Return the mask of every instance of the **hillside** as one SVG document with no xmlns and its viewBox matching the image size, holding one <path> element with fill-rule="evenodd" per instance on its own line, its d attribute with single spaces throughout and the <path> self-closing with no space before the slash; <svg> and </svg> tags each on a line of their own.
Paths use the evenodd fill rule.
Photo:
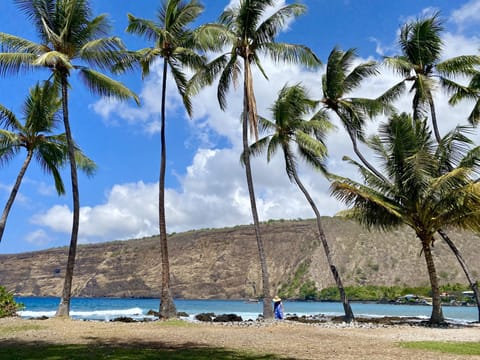
<svg viewBox="0 0 480 360">
<path fill-rule="evenodd" d="M 169 238 L 171 263 L 172 289 L 175 297 L 204 299 L 213 298 L 250 298 L 261 294 L 261 282 L 256 243 L 252 225 L 230 228 L 202 230 L 173 234 Z M 389 233 L 366 230 L 354 222 L 339 218 L 324 217 L 323 223 L 333 256 L 345 285 L 371 284 L 380 285 L 428 285 L 427 271 L 420 244 L 412 232 L 405 228 Z M 72 295 L 90 297 L 159 297 L 161 271 L 158 237 L 79 246 Z M 277 290 L 284 284 L 289 284 L 300 267 L 307 270 L 301 280 L 313 280 L 318 289 L 334 285 L 320 242 L 317 238 L 314 220 L 278 221 L 261 224 L 271 281 L 272 289 Z M 63 277 L 68 248 L 57 248 L 44 251 L 7 255 L 0 255 L 0 284 L 17 295 L 60 296 L 63 284 Z M 466 283 L 465 277 L 453 254 L 441 240 L 437 240 L 434 249 L 435 260 L 441 283 Z M 475 277 L 480 274 L 480 250 L 478 237 L 467 232 L 449 231 L 449 235 L 457 245 Z"/>
</svg>

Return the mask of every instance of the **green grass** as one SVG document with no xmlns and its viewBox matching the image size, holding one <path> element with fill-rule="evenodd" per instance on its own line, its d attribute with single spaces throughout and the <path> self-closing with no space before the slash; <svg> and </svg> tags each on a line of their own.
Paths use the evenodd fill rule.
<svg viewBox="0 0 480 360">
<path fill-rule="evenodd" d="M 99 345 L 55 345 L 21 344 L 6 344 L 0 342 L 0 359 L 5 360 L 22 360 L 26 359 L 33 360 L 88 360 L 92 359 L 125 360 L 129 359 L 142 360 L 164 359 L 181 360 L 210 360 L 221 359 L 244 360 L 266 360 L 283 359 L 274 355 L 259 355 L 240 352 L 217 348 L 197 347 L 186 347 L 179 349 L 157 348 L 148 348 L 148 346 L 142 345 L 133 346 L 107 345 L 103 344 Z"/>
<path fill-rule="evenodd" d="M 434 351 L 451 354 L 462 355 L 480 355 L 480 343 L 476 342 L 448 342 L 426 341 L 420 341 L 418 342 L 402 342 L 401 345 L 404 349 L 405 348 Z"/>
<path fill-rule="evenodd" d="M 34 324 L 20 324 L 22 325 L 15 324 L 17 325 L 5 326 L 1 326 L 0 329 L 0 335 L 3 335 L 10 334 L 14 332 L 26 331 L 33 330 L 39 330 L 43 328 L 42 326 Z"/>
</svg>

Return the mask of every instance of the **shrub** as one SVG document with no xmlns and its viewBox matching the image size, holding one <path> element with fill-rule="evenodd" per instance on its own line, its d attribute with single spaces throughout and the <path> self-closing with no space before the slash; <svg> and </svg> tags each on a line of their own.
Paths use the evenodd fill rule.
<svg viewBox="0 0 480 360">
<path fill-rule="evenodd" d="M 18 310 L 20 310 L 24 307 L 23 304 L 17 303 L 14 299 L 13 294 L 9 293 L 4 287 L 0 286 L 0 318 L 12 316 L 15 316 Z"/>
</svg>

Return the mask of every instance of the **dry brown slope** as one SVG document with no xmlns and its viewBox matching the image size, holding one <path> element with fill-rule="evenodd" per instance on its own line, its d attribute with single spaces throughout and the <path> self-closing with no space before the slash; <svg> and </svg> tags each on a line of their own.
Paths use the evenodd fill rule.
<svg viewBox="0 0 480 360">
<path fill-rule="evenodd" d="M 176 297 L 191 298 L 249 298 L 261 293 L 261 284 L 256 243 L 253 228 L 249 226 L 238 226 L 233 228 L 191 231 L 170 236 L 170 254 L 173 291 Z M 403 229 L 389 233 L 370 232 L 353 222 L 339 218 L 324 217 L 323 223 L 337 265 L 346 285 L 365 284 L 388 285 L 428 285 L 425 262 L 420 253 L 420 244 L 411 231 Z M 99 296 L 158 297 L 160 282 L 160 255 L 157 237 L 79 246 L 73 289 L 74 296 Z M 323 288 L 334 284 L 321 246 L 317 238 L 315 222 L 311 220 L 279 221 L 261 225 L 272 286 L 277 289 L 291 278 L 301 263 L 306 262 L 310 264 L 306 278 L 314 280 L 318 288 Z M 57 296 L 61 293 L 64 267 L 67 255 L 66 247 L 44 251 L 10 255 L 0 255 L 0 284 L 19 295 Z M 452 254 L 442 241 L 438 240 L 435 245 L 434 254 L 441 283 L 466 283 L 464 275 Z M 451 231 L 450 235 L 461 251 L 475 276 L 480 275 L 480 250 L 478 237 L 470 233 Z"/>
</svg>

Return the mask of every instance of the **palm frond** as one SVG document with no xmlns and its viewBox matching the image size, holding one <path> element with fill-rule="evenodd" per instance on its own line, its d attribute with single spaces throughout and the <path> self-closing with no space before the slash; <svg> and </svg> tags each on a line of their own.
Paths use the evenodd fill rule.
<svg viewBox="0 0 480 360">
<path fill-rule="evenodd" d="M 22 126 L 20 122 L 17 118 L 14 113 L 2 105 L 0 103 L 0 127 L 1 125 L 4 129 L 11 130 L 17 130 L 21 128 Z"/>
<path fill-rule="evenodd" d="M 463 55 L 452 58 L 446 60 L 435 65 L 436 69 L 440 75 L 444 76 L 448 76 L 469 75 L 475 74 L 476 67 L 480 65 L 480 56 L 476 55 Z"/>
<path fill-rule="evenodd" d="M 395 56 L 393 57 L 385 57 L 383 63 L 388 67 L 395 71 L 398 74 L 404 78 L 408 78 L 411 77 L 414 70 L 414 67 L 412 63 L 404 56 Z"/>
<path fill-rule="evenodd" d="M 254 143 L 250 145 L 250 155 L 255 157 L 259 156 L 264 153 L 268 146 L 269 146 L 269 142 L 270 136 L 265 136 Z M 241 159 L 245 158 L 244 157 L 244 154 L 243 153 Z M 268 161 L 270 160 L 268 157 Z"/>
<path fill-rule="evenodd" d="M 425 66 L 431 65 L 437 63 L 441 55 L 442 45 L 440 34 L 443 29 L 442 21 L 437 12 L 431 16 L 423 19 L 417 19 L 404 25 L 401 30 L 399 40 L 399 44 L 402 50 L 402 52 L 409 60 L 412 64 L 422 64 Z"/>
<path fill-rule="evenodd" d="M 403 79 L 402 81 L 393 86 L 378 97 L 377 96 L 376 100 L 383 104 L 385 110 L 385 114 L 394 113 L 394 109 L 390 105 L 399 98 L 405 90 L 406 88 L 405 82 Z"/>
<path fill-rule="evenodd" d="M 216 58 L 209 63 L 205 65 L 194 74 L 190 80 L 188 86 L 188 91 L 190 95 L 196 95 L 204 87 L 212 84 L 217 76 L 221 73 L 223 69 L 227 67 L 227 64 L 237 67 L 236 71 L 241 71 L 237 64 L 229 64 L 230 58 L 225 54 Z M 226 109 L 226 103 L 225 106 Z"/>
<path fill-rule="evenodd" d="M 83 60 L 87 62 L 90 66 L 105 70 L 110 70 L 118 63 L 122 60 L 124 46 L 122 41 L 117 37 L 111 37 L 107 38 L 101 38 L 90 41 L 82 46 L 79 52 L 79 57 Z"/>
<path fill-rule="evenodd" d="M 11 75 L 17 75 L 20 71 L 24 70 L 24 71 L 33 69 L 35 67 L 33 63 L 37 58 L 37 56 L 33 54 L 19 53 L 0 53 L 0 76 Z"/>
<path fill-rule="evenodd" d="M 302 4 L 295 3 L 293 4 L 283 6 L 271 15 L 260 24 L 259 25 L 255 32 L 255 37 L 254 42 L 255 46 L 261 46 L 263 44 L 271 43 L 273 39 L 277 36 L 280 31 L 283 30 L 288 20 L 302 15 L 307 11 L 306 6 Z"/>
<path fill-rule="evenodd" d="M 80 75 L 82 79 L 89 89 L 94 93 L 98 95 L 107 97 L 116 98 L 122 100 L 126 100 L 133 99 L 139 105 L 139 97 L 124 85 L 118 81 L 112 79 L 105 75 L 91 69 L 83 68 L 80 71 Z"/>
<path fill-rule="evenodd" d="M 210 23 L 201 26 L 193 32 L 194 41 L 201 50 L 206 51 L 218 52 L 223 50 L 226 46 L 230 46 L 237 41 L 236 35 L 230 28 L 225 26 L 221 24 Z"/>
<path fill-rule="evenodd" d="M 0 32 L 0 43 L 2 52 L 15 53 L 19 53 L 34 54 L 39 55 L 45 51 L 45 47 L 42 45 L 26 39 L 13 35 L 5 33 Z"/>
<path fill-rule="evenodd" d="M 300 64 L 308 67 L 313 69 L 318 68 L 321 64 L 320 59 L 306 46 L 302 45 L 298 45 L 286 43 L 271 42 L 263 45 L 259 50 L 264 50 L 266 54 L 272 58 L 276 62 L 283 62 L 295 64 Z"/>
<path fill-rule="evenodd" d="M 188 81 L 185 73 L 182 71 L 180 66 L 172 62 L 169 62 L 171 72 L 175 82 L 177 89 L 179 93 L 182 98 L 185 108 L 189 116 L 192 116 L 193 112 L 190 98 L 187 92 L 187 85 Z"/>
<path fill-rule="evenodd" d="M 375 76 L 379 74 L 378 68 L 378 64 L 374 61 L 370 61 L 361 64 L 357 66 L 345 77 L 343 85 L 344 90 L 346 93 L 351 91 L 357 88 L 365 78 Z"/>
<path fill-rule="evenodd" d="M 128 19 L 129 23 L 125 31 L 128 33 L 133 34 L 144 37 L 147 40 L 156 42 L 161 36 L 162 31 L 161 26 L 152 21 L 144 19 L 138 18 L 131 14 L 128 14 Z"/>
<path fill-rule="evenodd" d="M 217 91 L 217 98 L 221 109 L 225 110 L 227 106 L 227 96 L 230 85 L 233 83 L 234 87 L 237 85 L 238 81 L 239 74 L 241 74 L 241 68 L 236 56 L 233 53 L 224 67 L 219 79 Z"/>
</svg>

